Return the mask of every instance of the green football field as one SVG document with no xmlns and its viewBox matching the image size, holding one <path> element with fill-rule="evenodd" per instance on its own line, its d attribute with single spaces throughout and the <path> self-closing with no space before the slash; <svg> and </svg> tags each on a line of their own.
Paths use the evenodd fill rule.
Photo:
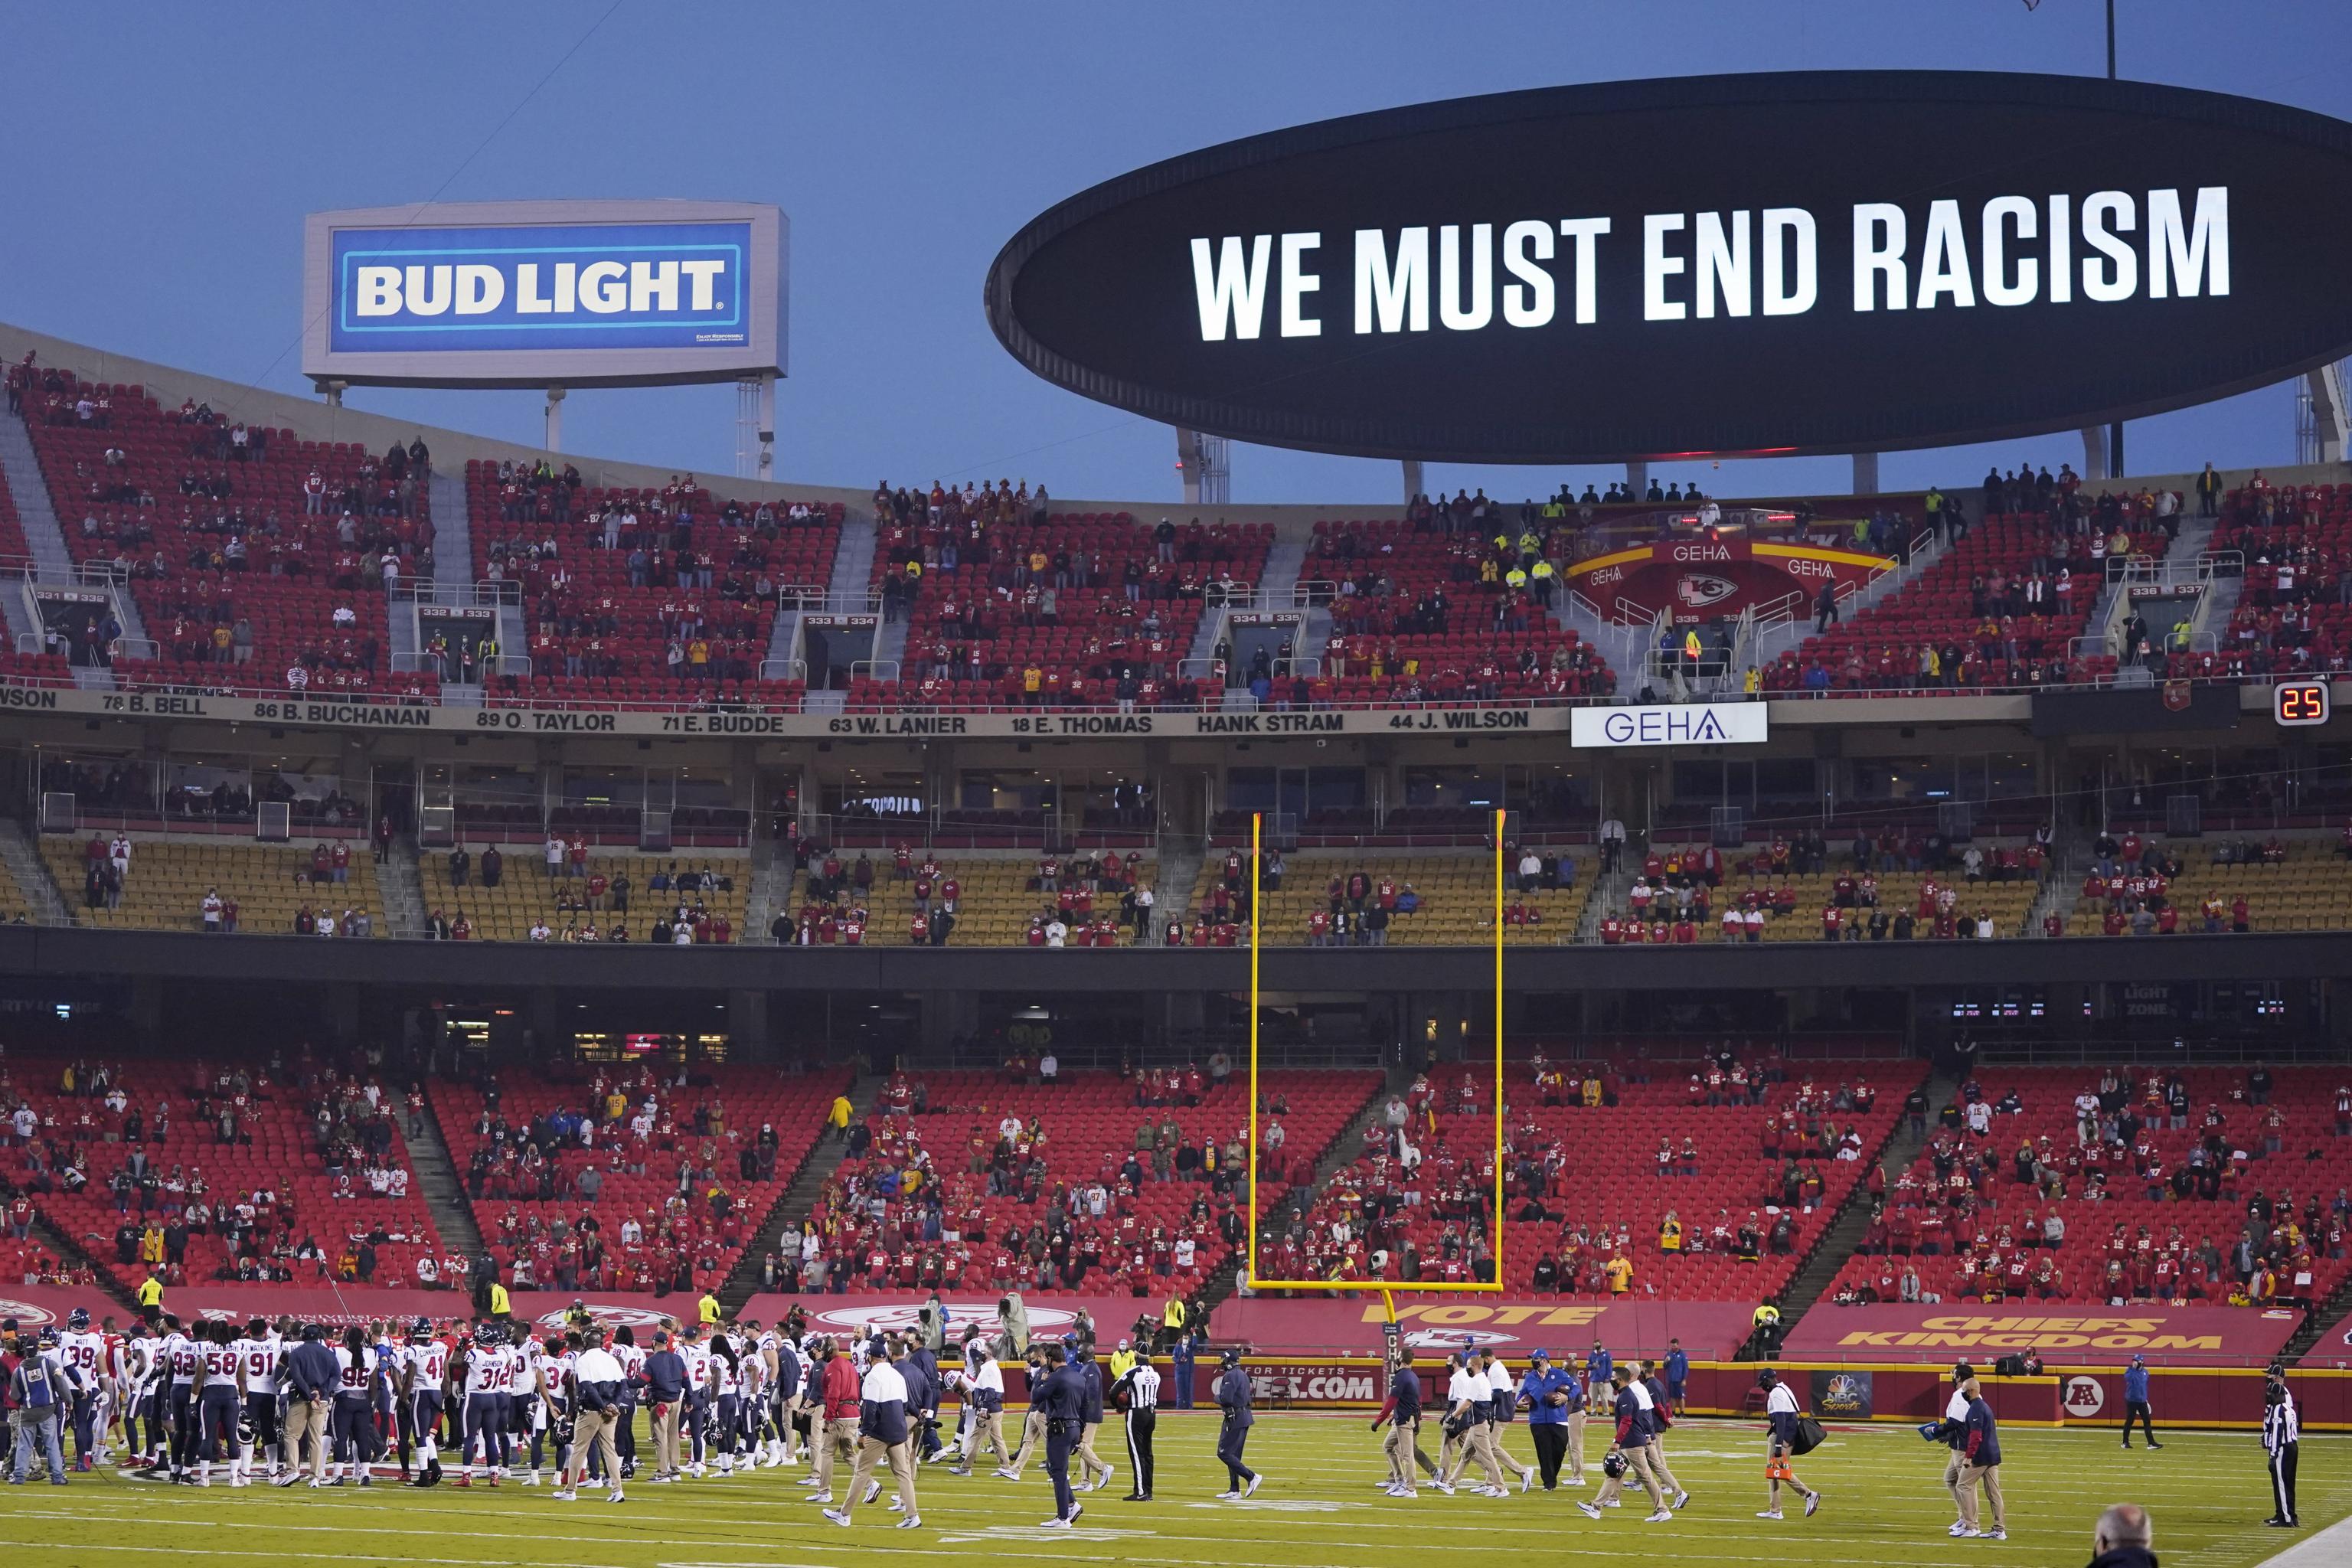
<svg viewBox="0 0 2352 1568">
<path fill-rule="evenodd" d="M 1120 1472 L 1066 1534 L 1035 1528 L 1051 1511 L 1050 1488 L 1036 1465 L 1019 1485 L 926 1467 L 918 1478 L 924 1530 L 900 1532 L 883 1500 L 858 1510 L 850 1530 L 826 1522 L 796 1483 L 804 1468 L 771 1468 L 723 1480 L 632 1486 L 625 1504 L 608 1506 L 597 1489 L 567 1505 L 543 1487 L 416 1490 L 381 1481 L 370 1489 L 177 1488 L 97 1474 L 0 1491 L 0 1559 L 12 1568 L 180 1560 L 193 1568 L 252 1561 L 430 1564 L 524 1563 L 599 1568 L 849 1568 L 884 1555 L 1025 1563 L 1063 1561 L 1234 1568 L 1394 1568 L 1433 1550 L 1486 1563 L 1632 1557 L 1664 1564 L 1822 1563 L 1854 1568 L 1987 1561 L 2046 1568 L 2082 1568 L 2096 1512 L 2110 1501 L 2137 1500 L 2151 1510 L 2165 1568 L 2251 1566 L 2352 1512 L 2352 1438 L 2314 1436 L 2303 1443 L 2300 1532 L 2260 1528 L 2270 1504 L 2259 1441 L 2252 1435 L 2174 1434 L 2161 1453 L 2121 1452 L 2112 1434 L 2014 1430 L 2004 1434 L 2008 1542 L 1951 1541 L 1938 1453 L 1905 1426 L 1838 1427 L 1799 1472 L 1827 1497 L 1819 1515 L 1764 1521 L 1759 1428 L 1749 1423 L 1689 1421 L 1670 1440 L 1670 1458 L 1692 1500 L 1669 1524 L 1644 1525 L 1637 1498 L 1594 1523 L 1571 1506 L 1591 1491 L 1391 1500 L 1371 1489 L 1382 1469 L 1367 1416 L 1292 1415 L 1262 1416 L 1247 1457 L 1269 1479 L 1255 1500 L 1220 1503 L 1213 1416 L 1168 1415 L 1160 1421 L 1155 1502 L 1129 1505 L 1125 1455 L 1107 1427 L 1101 1447 Z M 1524 1427 L 1506 1440 L 1522 1462 L 1531 1458 Z"/>
</svg>

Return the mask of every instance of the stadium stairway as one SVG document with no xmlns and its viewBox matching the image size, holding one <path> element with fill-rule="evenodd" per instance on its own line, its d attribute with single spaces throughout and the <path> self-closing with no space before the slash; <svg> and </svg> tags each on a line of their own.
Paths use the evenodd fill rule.
<svg viewBox="0 0 2352 1568">
<path fill-rule="evenodd" d="M 27 549 L 45 578 L 68 582 L 73 574 L 73 564 L 61 527 L 51 502 L 28 432 L 21 416 L 0 414 L 0 478 L 4 478 L 26 539 Z"/>
<path fill-rule="evenodd" d="M 789 896 L 794 870 L 789 858 L 779 854 L 776 840 L 754 836 L 750 853 L 751 878 L 742 929 L 737 940 L 742 942 L 766 942 L 778 908 L 779 895 Z"/>
<path fill-rule="evenodd" d="M 414 844 L 396 835 L 377 880 L 384 903 L 384 915 L 390 936 L 419 940 L 425 935 L 426 913 L 420 868 Z"/>
<path fill-rule="evenodd" d="M 1808 1310 L 1817 1302 L 1860 1246 L 1869 1221 L 1871 1199 L 1864 1184 L 1857 1183 L 1843 1209 L 1819 1238 L 1811 1254 L 1778 1302 L 1781 1311 L 1781 1334 L 1784 1341 Z M 1912 1133 L 1906 1118 L 1898 1116 L 1894 1130 L 1876 1158 L 1890 1184 L 1916 1157 L 1927 1140 Z M 1939 1071 L 1925 1085 L 1933 1129 L 1933 1113 L 1958 1095 L 1959 1079 Z"/>
<path fill-rule="evenodd" d="M 0 416 L 0 482 L 5 483 L 29 552 L 41 579 L 60 582 L 72 582 L 75 568 L 22 416 Z M 43 629 L 21 593 L 12 591 L 0 597 L 10 633 L 20 647 L 25 637 L 39 638 Z M 113 689 L 116 683 L 110 668 L 75 667 L 71 672 L 78 689 Z M 143 639 L 146 634 L 127 593 L 116 595 L 116 613 L 127 636 Z"/>
<path fill-rule="evenodd" d="M 418 1190 L 445 1249 L 454 1249 L 468 1260 L 482 1258 L 488 1250 L 466 1196 L 432 1098 L 427 1095 L 422 1122 L 423 1135 L 404 1141 Z"/>
<path fill-rule="evenodd" d="M 1257 586 L 1262 603 L 1268 605 L 1286 605 L 1291 602 L 1306 560 L 1307 540 L 1302 537 L 1277 537 L 1268 551 Z"/>
<path fill-rule="evenodd" d="M 40 853 L 17 823 L 0 819 L 0 858 L 42 923 L 60 926 L 71 923 L 63 897 Z"/>
<path fill-rule="evenodd" d="M 1160 839 L 1158 868 L 1154 885 L 1154 914 L 1145 940 L 1155 946 L 1163 940 L 1169 922 L 1186 911 L 1194 889 L 1198 888 L 1201 867 L 1206 852 L 1205 842 L 1195 837 L 1163 833 Z"/>
<path fill-rule="evenodd" d="M 430 513 L 434 527 L 434 582 L 446 589 L 470 589 L 474 580 L 474 556 L 470 541 L 470 522 L 462 468 L 454 472 L 435 470 L 429 483 Z M 527 648 L 528 643 L 519 642 L 506 646 Z"/>
<path fill-rule="evenodd" d="M 760 1290 L 760 1270 L 765 1256 L 776 1248 L 786 1225 L 807 1219 L 827 1178 L 841 1167 L 842 1145 L 828 1137 L 820 1137 L 812 1146 L 797 1173 L 742 1250 L 718 1296 L 731 1318 Z M 878 1074 L 860 1074 L 848 1089 L 853 1123 L 871 1114 L 883 1078 Z"/>
<path fill-rule="evenodd" d="M 1913 553 L 1910 560 L 1894 572 L 1880 577 L 1854 595 L 1841 601 L 1841 616 L 1849 620 L 1904 590 L 1938 562 L 1951 546 L 1949 540 L 1931 542 Z M 1800 647 L 1816 635 L 1811 607 L 1805 606 L 1787 624 L 1759 632 L 1749 661 L 1760 669 L 1776 660 L 1784 652 Z"/>
<path fill-rule="evenodd" d="M 2310 1352 L 2326 1329 L 2343 1319 L 2347 1310 L 2352 1310 L 2352 1276 L 2347 1276 L 2345 1281 L 2309 1314 L 2276 1359 L 2291 1364 Z"/>
<path fill-rule="evenodd" d="M 862 608 L 873 585 L 873 563 L 877 543 L 877 527 L 873 520 L 850 517 L 844 520 L 836 542 L 836 549 L 825 589 L 828 604 L 854 605 Z"/>
</svg>

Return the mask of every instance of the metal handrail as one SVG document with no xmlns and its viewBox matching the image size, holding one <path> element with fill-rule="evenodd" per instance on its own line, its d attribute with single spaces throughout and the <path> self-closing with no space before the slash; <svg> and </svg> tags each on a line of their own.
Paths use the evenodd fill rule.
<svg viewBox="0 0 2352 1568">
<path fill-rule="evenodd" d="M 898 660 L 855 660 L 851 666 L 852 679 L 870 679 L 879 681 L 897 682 L 900 678 L 900 665 Z"/>
<path fill-rule="evenodd" d="M 778 590 L 779 608 L 822 614 L 879 615 L 881 608 L 881 595 L 878 590 L 850 590 L 835 591 L 814 585 L 796 585 Z"/>
<path fill-rule="evenodd" d="M 152 661 L 160 658 L 160 646 L 156 639 L 119 635 L 110 644 L 110 658 Z"/>
<path fill-rule="evenodd" d="M 1289 678 L 1314 678 L 1322 675 L 1323 661 L 1320 656 L 1287 656 L 1273 660 L 1273 670 L 1276 676 Z"/>
<path fill-rule="evenodd" d="M 795 679 L 806 682 L 806 661 L 802 658 L 766 658 L 760 661 L 758 667 L 758 678 L 762 680 Z"/>
<path fill-rule="evenodd" d="M 510 579 L 482 580 L 469 584 L 444 584 L 428 578 L 404 576 L 392 590 L 393 597 L 422 605 L 458 608 L 492 607 L 521 604 L 521 584 Z"/>
</svg>

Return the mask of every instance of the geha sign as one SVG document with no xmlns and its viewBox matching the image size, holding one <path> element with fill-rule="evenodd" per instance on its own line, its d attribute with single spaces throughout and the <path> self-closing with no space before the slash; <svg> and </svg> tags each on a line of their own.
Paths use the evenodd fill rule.
<svg viewBox="0 0 2352 1568">
<path fill-rule="evenodd" d="M 1047 211 L 1004 247 L 987 281 L 990 321 L 1010 351 L 1047 380 L 1154 418 L 1253 441 L 1366 455 L 1475 461 L 1586 461 L 1636 455 L 1874 449 L 1980 440 L 2158 411 L 2274 382 L 2352 347 L 2352 300 L 2332 262 L 2352 247 L 2352 125 L 2266 102 L 2144 84 L 2004 73 L 1869 72 L 1739 76 L 1557 88 L 1426 104 L 1299 127 L 1204 150 L 1108 182 Z"/>
</svg>

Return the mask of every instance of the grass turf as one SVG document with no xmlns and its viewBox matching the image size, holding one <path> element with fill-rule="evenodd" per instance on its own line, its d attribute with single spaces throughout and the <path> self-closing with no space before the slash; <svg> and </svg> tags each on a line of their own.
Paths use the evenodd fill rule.
<svg viewBox="0 0 2352 1568">
<path fill-rule="evenodd" d="M 1269 1479 L 1251 1502 L 1219 1502 L 1214 1417 L 1170 1414 L 1160 1421 L 1155 1502 L 1122 1503 L 1131 1479 L 1114 1423 L 1099 1446 L 1119 1470 L 1069 1533 L 1035 1529 L 1053 1511 L 1049 1483 L 1035 1464 L 1019 1484 L 924 1466 L 918 1481 L 924 1530 L 900 1532 L 884 1500 L 858 1509 L 849 1530 L 825 1522 L 797 1484 L 802 1467 L 664 1486 L 633 1483 L 626 1504 L 610 1507 L 593 1487 L 574 1504 L 553 1501 L 549 1487 L 413 1490 L 382 1480 L 370 1489 L 182 1489 L 102 1473 L 0 1490 L 0 1533 L 9 1568 L 183 1560 L 187 1568 L 231 1568 L 241 1560 L 366 1564 L 563 1563 L 568 1568 L 852 1568 L 880 1554 L 1007 1562 L 1133 1563 L 1157 1568 L 1391 1568 L 1409 1553 L 1461 1551 L 1485 1564 L 1634 1556 L 1664 1568 L 1814 1559 L 1847 1568 L 1906 1568 L 1973 1560 L 2032 1568 L 2081 1568 L 2098 1510 L 2121 1500 L 2149 1507 L 2166 1568 L 2246 1568 L 2352 1513 L 2352 1437 L 2315 1436 L 2303 1442 L 2299 1532 L 2261 1528 L 2271 1503 L 2259 1441 L 2251 1434 L 2168 1434 L 2162 1453 L 2122 1452 L 2112 1432 L 2013 1430 L 2003 1433 L 2007 1542 L 1950 1541 L 1939 1454 L 1904 1426 L 1839 1427 L 1798 1469 L 1826 1499 L 1810 1521 L 1784 1490 L 1785 1521 L 1764 1521 L 1759 1428 L 1754 1423 L 1691 1420 L 1669 1439 L 1670 1460 L 1693 1500 L 1668 1525 L 1646 1526 L 1638 1495 L 1594 1523 L 1571 1506 L 1591 1490 L 1479 1498 L 1392 1500 L 1372 1489 L 1383 1468 L 1366 1417 L 1290 1414 L 1261 1416 L 1247 1457 Z M 1525 1429 L 1510 1428 L 1506 1444 L 1523 1463 L 1532 1458 Z M 1598 1484 L 1599 1443 L 1588 1445 L 1589 1476 Z"/>
</svg>

